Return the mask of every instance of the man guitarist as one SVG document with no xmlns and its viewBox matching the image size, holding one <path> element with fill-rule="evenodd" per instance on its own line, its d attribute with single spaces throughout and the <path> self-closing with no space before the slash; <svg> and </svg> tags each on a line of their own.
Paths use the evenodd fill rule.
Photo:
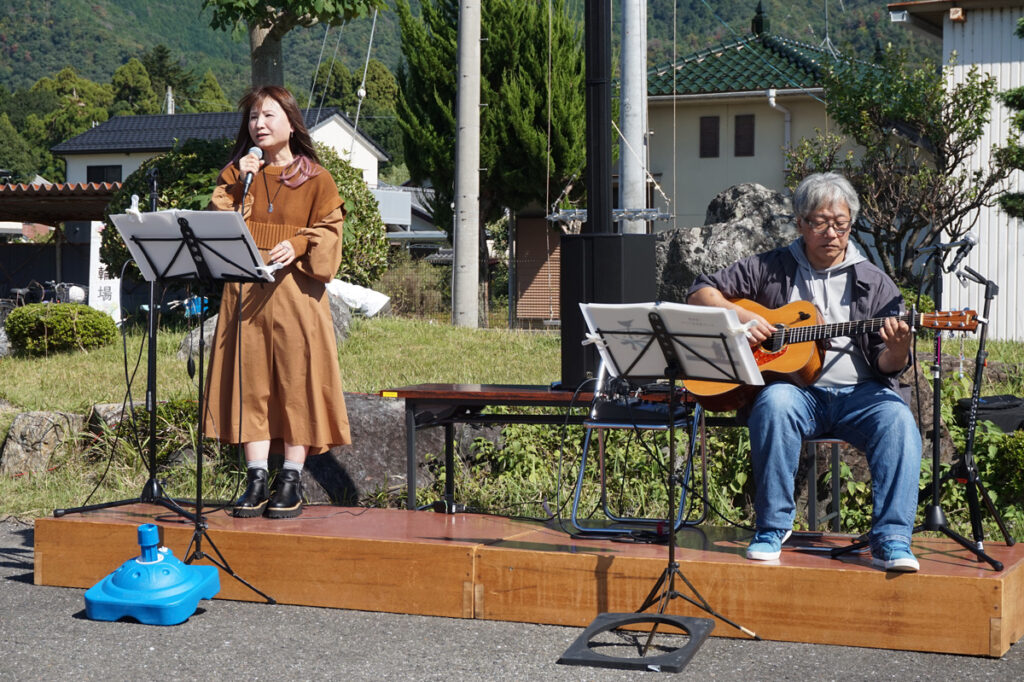
<svg viewBox="0 0 1024 682">
<path fill-rule="evenodd" d="M 793 209 L 800 237 L 791 244 L 741 260 L 713 274 L 699 276 L 688 292 L 688 303 L 736 309 L 740 322 L 757 321 L 749 333 L 751 346 L 759 346 L 775 330 L 764 317 L 733 302 L 745 298 L 772 309 L 800 300 L 814 302 L 826 323 L 886 317 L 879 331 L 834 339 L 825 354 L 822 370 L 816 381 L 804 388 L 788 382 L 770 383 L 739 414 L 749 427 L 754 476 L 757 488 L 755 500 L 756 532 L 745 554 L 752 560 L 778 559 L 782 545 L 790 535 L 795 514 L 794 484 L 803 440 L 827 434 L 842 439 L 866 453 L 872 479 L 873 523 L 869 536 L 874 565 L 895 571 L 918 571 L 919 565 L 910 548 L 917 504 L 922 444 L 918 427 L 899 388 L 898 375 L 908 366 L 913 333 L 906 321 L 895 319 L 903 310 L 902 296 L 894 281 L 869 261 L 848 238 L 861 204 L 848 179 L 834 173 L 812 174 L 800 183 L 793 195 Z"/>
</svg>

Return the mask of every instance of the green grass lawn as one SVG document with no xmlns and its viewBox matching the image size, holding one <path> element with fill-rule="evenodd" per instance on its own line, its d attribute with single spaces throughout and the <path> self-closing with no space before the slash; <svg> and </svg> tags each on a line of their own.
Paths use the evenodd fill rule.
<svg viewBox="0 0 1024 682">
<path fill-rule="evenodd" d="M 558 334 L 500 329 L 466 329 L 424 320 L 393 318 L 369 319 L 355 318 L 348 338 L 338 349 L 345 391 L 375 394 L 386 388 L 426 382 L 547 384 L 560 378 L 560 342 Z M 57 354 L 40 358 L 0 358 L 0 399 L 10 404 L 5 408 L 0 401 L 0 442 L 18 412 L 42 410 L 87 414 L 94 404 L 121 403 L 130 397 L 137 403 L 144 401 L 147 381 L 146 334 L 143 328 L 133 328 L 114 345 L 88 352 Z M 29 517 L 48 514 L 55 508 L 79 505 L 99 485 L 93 496 L 97 501 L 138 496 L 147 474 L 141 453 L 148 452 L 146 443 L 112 436 L 75 444 L 54 458 L 48 472 L 0 478 L 0 518 L 8 514 Z M 198 384 L 189 377 L 186 362 L 176 356 L 184 331 L 168 329 L 157 334 L 157 400 L 194 402 Z M 211 496 L 230 495 L 237 481 L 237 471 L 212 472 L 204 484 Z M 189 467 L 178 467 L 167 483 L 170 494 L 188 497 L 195 485 Z"/>
</svg>

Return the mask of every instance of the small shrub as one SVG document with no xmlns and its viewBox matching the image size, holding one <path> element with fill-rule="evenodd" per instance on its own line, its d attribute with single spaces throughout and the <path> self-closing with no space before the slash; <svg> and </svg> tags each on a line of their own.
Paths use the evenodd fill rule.
<svg viewBox="0 0 1024 682">
<path fill-rule="evenodd" d="M 346 217 L 344 224 L 342 262 L 336 277 L 367 288 L 384 272 L 387 265 L 387 250 L 386 229 L 382 221 L 377 200 L 365 182 L 361 171 L 339 157 L 334 150 L 318 142 L 316 148 L 322 164 L 331 174 L 345 203 Z"/>
<path fill-rule="evenodd" d="M 998 458 L 994 458 L 993 471 L 993 476 L 988 485 L 992 486 L 999 485 L 999 492 L 1008 499 L 1017 500 L 1024 500 L 1024 431 L 1018 430 L 1003 436 L 998 452 Z"/>
<path fill-rule="evenodd" d="M 38 303 L 17 308 L 8 315 L 5 324 L 5 330 L 12 346 L 17 353 L 28 355 L 45 355 L 49 353 L 96 348 L 113 342 L 117 335 L 116 325 L 109 315 L 84 305 L 72 303 Z"/>
<path fill-rule="evenodd" d="M 927 294 L 922 293 L 919 300 L 917 288 L 909 286 L 899 286 L 900 290 L 903 296 L 906 307 L 909 310 L 911 306 L 917 306 L 917 312 L 922 313 L 930 313 L 935 312 L 935 305 L 933 299 Z"/>
</svg>

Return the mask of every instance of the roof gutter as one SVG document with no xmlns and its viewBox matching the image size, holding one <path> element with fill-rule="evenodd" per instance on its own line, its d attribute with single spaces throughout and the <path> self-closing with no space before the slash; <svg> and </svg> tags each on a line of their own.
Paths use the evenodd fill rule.
<svg viewBox="0 0 1024 682">
<path fill-rule="evenodd" d="M 765 90 L 756 90 L 752 91 L 742 91 L 718 93 L 713 94 L 705 93 L 674 95 L 654 95 L 648 96 L 648 102 L 658 103 L 662 102 L 698 100 L 708 101 L 720 99 L 727 99 L 760 98 L 765 96 Z M 819 95 L 824 93 L 823 88 L 819 87 L 812 88 L 790 88 L 775 91 L 777 96 L 802 95 Z"/>
</svg>

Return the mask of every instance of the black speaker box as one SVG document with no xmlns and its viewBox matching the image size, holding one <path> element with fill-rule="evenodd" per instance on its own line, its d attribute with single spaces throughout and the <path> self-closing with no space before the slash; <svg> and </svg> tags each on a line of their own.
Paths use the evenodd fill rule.
<svg viewBox="0 0 1024 682">
<path fill-rule="evenodd" d="M 587 331 L 578 303 L 636 303 L 654 301 L 657 291 L 655 264 L 655 235 L 635 234 L 600 233 L 596 234 L 562 235 L 560 249 L 560 270 L 561 348 L 562 362 L 561 388 L 574 391 L 583 381 L 596 376 L 599 363 L 598 355 L 592 345 L 581 345 Z"/>
</svg>

